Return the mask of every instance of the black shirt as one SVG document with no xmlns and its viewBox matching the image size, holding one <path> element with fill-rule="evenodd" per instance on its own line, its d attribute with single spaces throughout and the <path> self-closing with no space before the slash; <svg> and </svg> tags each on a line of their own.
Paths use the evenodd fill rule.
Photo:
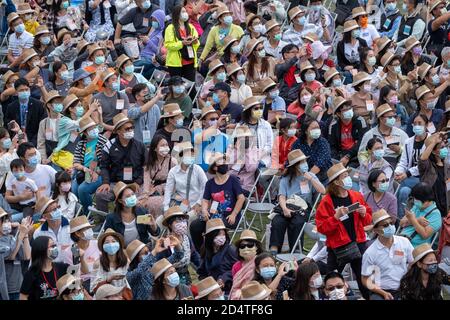
<svg viewBox="0 0 450 320">
<path fill-rule="evenodd" d="M 436 44 L 445 45 L 448 41 L 448 36 L 449 28 L 450 24 L 447 22 L 442 24 L 436 31 L 432 31 L 432 23 L 437 19 L 433 18 L 429 23 L 428 26 L 428 30 L 430 37 L 430 44 Z"/>
<path fill-rule="evenodd" d="M 137 7 L 130 9 L 118 22 L 123 26 L 132 23 L 136 31 L 137 32 L 130 32 L 123 30 L 121 36 L 122 37 L 135 35 L 145 35 L 149 32 L 151 25 L 151 21 L 152 15 L 155 10 L 159 9 L 158 5 L 154 4 L 154 1 L 152 1 L 152 5 L 148 10 L 144 11 L 141 8 Z"/>
<path fill-rule="evenodd" d="M 49 272 L 41 272 L 37 273 L 33 270 L 29 270 L 25 273 L 20 292 L 22 294 L 28 295 L 28 300 L 56 300 L 58 296 L 58 292 L 56 284 L 57 280 L 67 273 L 67 269 L 69 265 L 64 263 L 52 263 L 53 269 Z"/>
<path fill-rule="evenodd" d="M 221 114 L 229 114 L 231 117 L 231 123 L 238 123 L 241 121 L 241 117 L 243 110 L 242 106 L 237 104 L 230 101 L 226 107 L 222 110 L 220 109 L 220 105 L 218 104 L 214 105 L 214 108 L 219 111 L 221 111 Z"/>
<path fill-rule="evenodd" d="M 356 233 L 354 223 L 354 214 L 353 212 L 348 214 L 349 218 L 342 221 L 343 224 L 352 242 L 357 240 L 356 239 Z M 346 198 L 343 198 L 335 196 L 331 196 L 334 207 L 334 208 L 341 207 L 347 207 L 349 206 L 353 203 L 348 195 Z"/>
<path fill-rule="evenodd" d="M 446 185 L 445 180 L 446 182 L 445 175 L 444 166 L 439 166 L 435 165 L 435 167 L 437 175 L 437 179 L 433 186 L 433 190 L 436 197 L 436 205 L 440 211 L 442 216 L 445 217 L 447 212 L 446 205 Z"/>
<path fill-rule="evenodd" d="M 422 146 L 423 148 L 424 142 L 426 140 L 418 141 L 415 140 L 413 146 L 412 162 L 412 166 L 411 167 L 417 166 L 421 152 Z"/>
</svg>

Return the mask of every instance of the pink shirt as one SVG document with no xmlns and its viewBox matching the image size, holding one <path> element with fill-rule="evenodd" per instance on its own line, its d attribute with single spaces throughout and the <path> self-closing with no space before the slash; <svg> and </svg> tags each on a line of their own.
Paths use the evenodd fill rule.
<svg viewBox="0 0 450 320">
<path fill-rule="evenodd" d="M 88 274 L 81 275 L 81 279 L 84 281 L 90 279 L 92 280 L 95 276 L 94 270 L 95 264 L 99 259 L 101 255 L 97 244 L 97 240 L 91 240 L 88 247 L 85 251 L 84 258 L 88 266 L 89 270 Z M 71 248 L 71 246 L 62 251 L 63 262 L 72 265 L 73 263 Z"/>
</svg>

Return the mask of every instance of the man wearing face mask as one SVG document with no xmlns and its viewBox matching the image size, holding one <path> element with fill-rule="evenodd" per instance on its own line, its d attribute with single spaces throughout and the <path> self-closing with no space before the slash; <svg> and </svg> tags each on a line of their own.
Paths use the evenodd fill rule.
<svg viewBox="0 0 450 320">
<path fill-rule="evenodd" d="M 324 282 L 324 292 L 328 299 L 329 300 L 358 300 L 359 298 L 358 296 L 348 295 L 350 290 L 348 285 L 345 281 L 341 273 L 333 271 L 325 275 Z"/>
<path fill-rule="evenodd" d="M 25 26 L 22 20 L 17 13 L 13 12 L 9 14 L 7 19 L 10 29 L 15 31 L 9 36 L 9 41 L 7 58 L 9 63 L 8 67 L 17 70 L 23 59 L 21 55 L 23 50 L 27 48 L 32 48 L 34 39 L 33 35 L 26 31 L 25 30 Z"/>
<path fill-rule="evenodd" d="M 402 19 L 402 16 L 397 8 L 397 0 L 385 0 L 385 12 L 381 16 L 380 32 L 380 36 L 385 36 L 391 39 L 395 39 L 399 31 L 399 27 Z"/>
<path fill-rule="evenodd" d="M 413 260 L 412 253 L 413 247 L 407 238 L 400 236 L 395 236 L 396 229 L 390 215 L 383 209 L 373 213 L 373 230 L 376 234 L 377 238 L 364 253 L 362 263 L 362 270 L 361 272 L 363 284 L 371 291 L 370 300 L 399 300 L 399 293 L 400 281 L 408 270 L 408 266 Z"/>
<path fill-rule="evenodd" d="M 127 183 L 137 183 L 140 187 L 143 183 L 143 168 L 145 161 L 145 147 L 143 143 L 134 138 L 134 133 L 135 129 L 133 121 L 127 118 L 124 114 L 120 113 L 113 118 L 113 133 L 117 134 L 116 138 L 109 141 L 103 149 L 100 163 L 102 182 L 103 184 L 97 189 L 96 198 L 97 209 L 104 212 L 108 210 L 107 204 L 114 199 L 114 195 L 111 191 L 112 186 L 116 183 L 120 181 Z"/>
<path fill-rule="evenodd" d="M 57 255 L 53 260 L 53 262 L 62 262 L 64 258 L 62 251 L 70 247 L 73 243 L 73 242 L 70 236 L 70 222 L 63 216 L 58 204 L 57 200 L 53 200 L 43 195 L 42 197 L 38 198 L 35 209 L 37 213 L 41 214 L 41 216 L 45 221 L 33 234 L 33 240 L 40 236 L 46 236 L 51 238 L 57 246 Z"/>
<path fill-rule="evenodd" d="M 299 46 L 303 45 L 303 41 L 302 36 L 307 34 L 312 33 L 316 34 L 320 39 L 323 34 L 322 28 L 313 24 L 307 22 L 306 15 L 306 7 L 301 6 L 297 6 L 292 8 L 288 12 L 289 20 L 291 23 L 290 27 L 283 33 L 282 40 L 287 43 L 292 44 Z"/>
<path fill-rule="evenodd" d="M 241 105 L 236 104 L 230 101 L 231 92 L 231 88 L 227 83 L 223 82 L 219 82 L 210 90 L 214 92 L 213 96 L 214 108 L 218 111 L 220 111 L 221 115 L 219 119 L 219 127 L 225 126 L 230 129 L 234 128 L 236 123 L 240 122 L 243 109 Z M 229 114 L 230 122 L 225 118 Z"/>
<path fill-rule="evenodd" d="M 277 59 L 281 59 L 282 57 L 281 51 L 284 46 L 288 44 L 288 43 L 282 40 L 282 32 L 281 25 L 273 19 L 268 21 L 265 25 L 267 35 L 267 39 L 264 43 L 264 48 L 267 54 L 272 56 Z"/>
<path fill-rule="evenodd" d="M 430 40 L 428 46 L 430 51 L 440 58 L 438 58 L 437 64 L 441 64 L 440 57 L 440 53 L 442 50 L 442 48 L 449 45 L 450 19 L 450 12 L 447 12 L 446 5 L 446 1 L 439 0 L 435 0 L 430 3 L 428 12 L 433 18 L 428 22 L 427 29 L 430 36 Z"/>
<path fill-rule="evenodd" d="M 184 81 L 182 77 L 178 76 L 173 76 L 169 79 L 168 84 L 169 88 L 169 92 L 165 100 L 165 103 L 177 103 L 182 111 L 184 118 L 184 123 L 187 127 L 190 123 L 192 118 L 192 102 L 191 98 L 187 94 L 186 86 Z"/>
</svg>

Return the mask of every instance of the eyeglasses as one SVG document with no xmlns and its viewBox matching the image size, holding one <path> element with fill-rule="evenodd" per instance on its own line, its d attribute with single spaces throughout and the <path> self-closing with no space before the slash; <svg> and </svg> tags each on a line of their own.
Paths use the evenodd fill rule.
<svg viewBox="0 0 450 320">
<path fill-rule="evenodd" d="M 389 182 L 389 179 L 384 179 L 377 182 L 381 183 L 385 183 Z"/>
<path fill-rule="evenodd" d="M 336 289 L 342 289 L 346 286 L 344 285 L 337 285 L 335 286 L 327 286 L 326 289 L 328 291 L 334 291 Z"/>
<path fill-rule="evenodd" d="M 297 50 L 293 51 L 290 51 L 286 53 L 293 54 L 297 54 L 300 52 Z"/>
<path fill-rule="evenodd" d="M 255 107 L 252 109 L 256 111 L 257 110 L 262 110 L 262 107 L 260 106 L 259 107 Z"/>
<path fill-rule="evenodd" d="M 242 243 L 239 245 L 239 249 L 252 248 L 255 246 L 255 243 Z"/>
<path fill-rule="evenodd" d="M 380 224 L 378 226 L 381 228 L 385 228 L 391 225 L 394 225 L 394 223 L 392 222 L 388 223 Z"/>
<path fill-rule="evenodd" d="M 124 131 L 130 131 L 135 129 L 135 127 L 133 126 L 129 126 L 131 127 L 124 128 Z"/>
<path fill-rule="evenodd" d="M 209 121 L 217 121 L 220 119 L 218 118 L 210 118 Z"/>
</svg>

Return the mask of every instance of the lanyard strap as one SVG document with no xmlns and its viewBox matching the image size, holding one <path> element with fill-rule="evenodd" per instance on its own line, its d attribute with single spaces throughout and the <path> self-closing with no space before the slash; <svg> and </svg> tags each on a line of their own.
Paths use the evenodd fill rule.
<svg viewBox="0 0 450 320">
<path fill-rule="evenodd" d="M 43 277 L 45 281 L 48 286 L 49 287 L 53 290 L 55 289 L 48 281 L 43 271 L 41 271 Z M 56 271 L 55 273 L 55 268 L 53 268 L 53 271 L 55 284 L 55 286 L 57 282 Z"/>
</svg>

